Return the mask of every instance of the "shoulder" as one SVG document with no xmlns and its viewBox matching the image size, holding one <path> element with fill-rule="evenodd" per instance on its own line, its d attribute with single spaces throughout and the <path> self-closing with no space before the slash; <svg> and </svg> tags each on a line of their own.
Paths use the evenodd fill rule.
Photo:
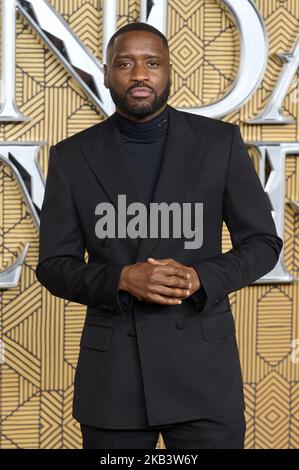
<svg viewBox="0 0 299 470">
<path fill-rule="evenodd" d="M 195 126 L 196 127 L 201 126 L 206 129 L 217 130 L 231 133 L 236 125 L 236 124 L 219 119 L 208 117 L 201 114 L 196 114 L 191 112 L 175 110 L 178 112 L 183 114 L 185 118 L 191 126 Z"/>
<path fill-rule="evenodd" d="M 102 131 L 107 126 L 107 122 L 109 118 L 99 122 L 68 137 L 57 142 L 54 146 L 58 149 L 67 149 L 69 150 L 74 149 L 78 149 L 82 145 L 86 144 L 90 144 L 95 138 L 99 131 Z"/>
<path fill-rule="evenodd" d="M 227 136 L 232 136 L 234 130 L 237 125 L 220 119 L 213 118 L 187 111 L 179 110 L 172 108 L 172 112 L 179 113 L 183 116 L 186 121 L 195 133 L 206 134 L 212 134 L 214 137 L 216 133 L 218 138 L 222 135 Z"/>
</svg>

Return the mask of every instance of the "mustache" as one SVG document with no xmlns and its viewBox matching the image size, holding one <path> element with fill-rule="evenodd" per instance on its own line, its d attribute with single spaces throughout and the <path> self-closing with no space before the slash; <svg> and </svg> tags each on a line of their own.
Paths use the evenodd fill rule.
<svg viewBox="0 0 299 470">
<path fill-rule="evenodd" d="M 145 88 L 149 90 L 153 93 L 155 93 L 155 90 L 149 86 L 148 85 L 138 84 L 136 85 L 135 85 L 129 88 L 126 93 L 128 93 L 132 91 L 133 89 L 138 88 Z"/>
</svg>

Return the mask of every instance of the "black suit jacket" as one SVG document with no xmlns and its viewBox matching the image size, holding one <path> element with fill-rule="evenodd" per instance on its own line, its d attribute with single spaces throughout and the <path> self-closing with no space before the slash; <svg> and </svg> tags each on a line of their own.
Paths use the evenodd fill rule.
<svg viewBox="0 0 299 470">
<path fill-rule="evenodd" d="M 115 123 L 115 115 L 56 144 L 51 147 L 44 199 L 41 212 L 39 258 L 35 273 L 38 279 L 53 295 L 88 306 L 87 307 L 74 383 L 73 416 L 82 423 L 107 428 L 135 428 L 150 425 L 158 425 L 227 414 L 245 409 L 241 366 L 235 333 L 235 325 L 228 294 L 250 284 L 271 270 L 277 262 L 283 243 L 277 234 L 271 213 L 271 205 L 264 191 L 242 139 L 239 126 L 223 121 L 179 111 L 169 106 L 169 129 L 161 171 L 152 202 L 203 202 L 203 245 L 197 249 L 185 249 L 184 238 L 108 238 L 101 240 L 96 236 L 95 225 L 99 217 L 94 213 L 98 202 L 111 202 L 117 207 L 119 194 L 126 194 L 128 204 L 143 201 L 125 154 L 120 135 Z M 139 301 L 133 295 L 127 304 L 121 302 L 118 284 L 122 266 L 145 260 L 148 256 L 175 259 L 184 264 L 195 266 L 206 294 L 201 297 L 194 294 L 178 305 L 172 306 Z M 224 219 L 230 232 L 233 248 L 222 254 L 222 228 Z M 88 263 L 84 258 L 86 249 L 88 254 Z"/>
</svg>

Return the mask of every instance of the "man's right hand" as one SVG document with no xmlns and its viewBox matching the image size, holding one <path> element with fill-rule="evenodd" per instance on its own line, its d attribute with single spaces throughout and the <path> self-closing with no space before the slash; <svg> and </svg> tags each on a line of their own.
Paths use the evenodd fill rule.
<svg viewBox="0 0 299 470">
<path fill-rule="evenodd" d="M 174 305 L 182 303 L 182 299 L 186 297 L 191 293 L 187 290 L 192 287 L 190 281 L 190 275 L 186 270 L 170 265 L 153 265 L 147 262 L 139 262 L 134 264 L 125 266 L 122 270 L 118 288 L 129 292 L 140 300 L 154 303 L 158 303 L 166 305 Z"/>
</svg>

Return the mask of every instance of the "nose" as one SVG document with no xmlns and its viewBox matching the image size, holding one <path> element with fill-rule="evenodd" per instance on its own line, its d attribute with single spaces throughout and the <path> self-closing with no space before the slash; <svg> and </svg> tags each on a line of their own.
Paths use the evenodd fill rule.
<svg viewBox="0 0 299 470">
<path fill-rule="evenodd" d="M 139 81 L 147 80 L 148 78 L 148 73 L 144 64 L 136 63 L 133 68 L 132 70 L 132 74 L 131 78 L 134 80 Z"/>
</svg>

